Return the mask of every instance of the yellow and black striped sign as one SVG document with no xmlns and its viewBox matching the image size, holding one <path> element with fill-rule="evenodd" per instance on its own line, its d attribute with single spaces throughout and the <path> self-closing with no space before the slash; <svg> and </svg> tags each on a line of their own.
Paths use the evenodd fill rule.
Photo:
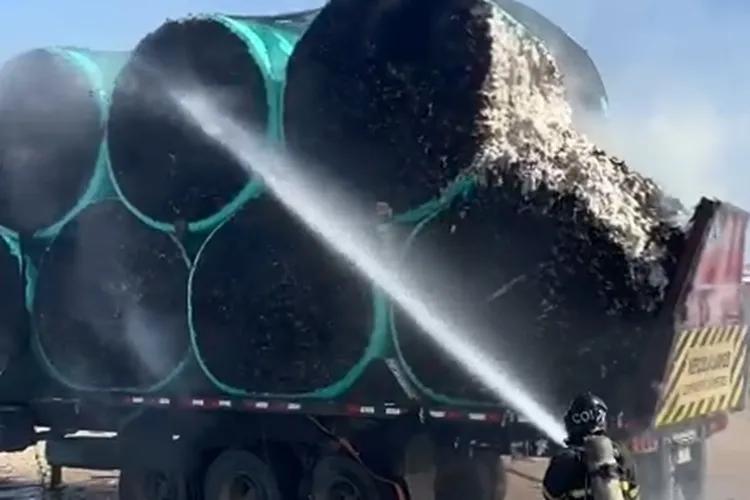
<svg viewBox="0 0 750 500">
<path fill-rule="evenodd" d="M 664 387 L 663 398 L 657 411 L 654 426 L 658 428 L 722 411 L 742 407 L 747 376 L 746 363 L 747 348 L 746 339 L 748 327 L 743 325 L 736 326 L 717 326 L 686 330 L 679 333 L 671 356 L 670 367 Z"/>
</svg>

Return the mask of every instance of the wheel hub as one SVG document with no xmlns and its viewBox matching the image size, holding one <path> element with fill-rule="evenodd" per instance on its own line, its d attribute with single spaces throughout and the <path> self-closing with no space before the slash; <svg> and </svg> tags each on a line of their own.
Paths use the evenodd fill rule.
<svg viewBox="0 0 750 500">
<path fill-rule="evenodd" d="M 176 497 L 171 481 L 165 474 L 158 472 L 153 472 L 148 474 L 146 481 L 146 498 L 157 500 L 174 500 Z"/>
<path fill-rule="evenodd" d="M 228 491 L 225 500 L 265 500 L 266 496 L 260 488 L 255 483 L 252 479 L 246 476 L 237 476 L 232 481 L 228 488 Z"/>
</svg>

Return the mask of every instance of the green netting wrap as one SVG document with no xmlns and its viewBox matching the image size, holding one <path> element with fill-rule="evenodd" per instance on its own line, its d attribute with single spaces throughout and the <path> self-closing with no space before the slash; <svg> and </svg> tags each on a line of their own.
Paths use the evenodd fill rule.
<svg viewBox="0 0 750 500">
<path fill-rule="evenodd" d="M 13 230 L 31 233 L 53 234 L 97 195 L 107 180 L 108 156 L 103 140 L 112 83 L 128 55 L 121 52 L 99 52 L 76 48 L 47 48 L 24 53 L 4 65 L 0 70 L 0 187 L 0 224 Z"/>
<path fill-rule="evenodd" d="M 249 202 L 211 234 L 196 258 L 189 282 L 189 314 L 195 353 L 206 374 L 220 390 L 234 395 L 266 394 L 325 397 L 333 397 L 350 388 L 373 358 L 382 353 L 387 336 L 383 298 L 376 299 L 369 283 L 351 266 L 328 248 L 271 196 L 263 196 Z"/>
<path fill-rule="evenodd" d="M 24 341 L 23 336 L 29 331 L 24 325 L 26 316 L 23 298 L 23 286 L 21 256 L 18 240 L 13 233 L 4 228 L 0 228 L 0 378 L 7 368 Z"/>
<path fill-rule="evenodd" d="M 78 390 L 106 391 L 123 390 L 146 392 L 160 388 L 171 381 L 180 371 L 188 356 L 190 346 L 185 295 L 187 287 L 189 263 L 182 247 L 171 234 L 155 230 L 144 224 L 118 200 L 107 198 L 89 205 L 61 229 L 45 252 L 36 271 L 27 301 L 31 311 L 37 349 L 44 366 L 52 377 L 69 387 Z"/>
<path fill-rule="evenodd" d="M 189 230 L 200 231 L 213 227 L 258 191 L 260 185 L 224 151 L 187 120 L 174 101 L 174 95 L 180 91 L 200 88 L 245 123 L 264 132 L 271 138 L 279 137 L 279 96 L 287 60 L 311 13 L 301 13 L 282 17 L 242 17 L 214 15 L 167 22 L 139 43 L 117 81 L 109 120 L 108 143 L 112 160 L 112 178 L 116 188 L 129 208 L 149 225 L 166 230 L 177 222 L 186 223 Z"/>
</svg>

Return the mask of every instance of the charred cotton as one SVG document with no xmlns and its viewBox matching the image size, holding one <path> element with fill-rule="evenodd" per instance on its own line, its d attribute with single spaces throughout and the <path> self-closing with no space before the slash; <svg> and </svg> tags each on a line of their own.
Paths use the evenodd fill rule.
<svg viewBox="0 0 750 500">
<path fill-rule="evenodd" d="M 188 262 L 181 247 L 171 235 L 152 229 L 141 223 L 118 200 L 104 200 L 90 205 L 61 230 L 43 256 L 35 283 L 32 317 L 42 353 L 54 375 L 63 383 L 72 387 L 111 390 L 146 390 L 169 379 L 187 354 L 189 342 L 185 296 L 188 274 Z"/>
<path fill-rule="evenodd" d="M 170 224 L 177 222 L 197 223 L 212 218 L 237 197 L 248 182 L 247 174 L 227 153 L 207 139 L 200 129 L 187 119 L 174 100 L 174 92 L 199 87 L 219 101 L 228 112 L 240 116 L 259 130 L 265 130 L 268 117 L 266 90 L 262 70 L 248 52 L 247 44 L 215 17 L 203 17 L 169 21 L 140 41 L 116 82 L 108 125 L 108 141 L 114 178 L 122 195 L 139 214 L 157 223 Z"/>
<path fill-rule="evenodd" d="M 445 290 L 445 282 L 430 283 L 436 273 L 422 267 L 427 260 L 456 275 L 462 293 L 456 295 L 485 333 L 482 346 L 494 346 L 497 355 L 550 350 L 548 373 L 536 378 L 542 389 L 561 395 L 584 382 L 590 387 L 605 383 L 615 369 L 628 371 L 633 365 L 623 361 L 648 331 L 648 325 L 661 305 L 685 237 L 664 206 L 659 187 L 595 146 L 574 129 L 561 75 L 545 47 L 496 5 L 478 0 L 392 1 L 332 0 L 321 12 L 301 40 L 289 65 L 285 115 L 285 135 L 291 148 L 318 161 L 322 173 L 346 180 L 366 197 L 368 192 L 403 213 L 437 197 L 458 175 L 473 182 L 473 188 L 452 200 L 437 217 L 415 234 L 404 264 L 428 290 Z M 415 377 L 435 392 L 454 397 L 484 399 L 450 362 L 435 363 L 439 357 L 406 319 L 396 312 L 395 328 L 402 355 Z M 426 251 L 435 259 L 420 259 Z"/>
<path fill-rule="evenodd" d="M 371 286 L 353 268 L 330 251 L 275 199 L 265 196 L 250 202 L 212 234 L 201 250 L 190 281 L 190 311 L 198 352 L 206 368 L 223 386 L 250 393 L 296 394 L 313 392 L 340 382 L 362 359 L 369 344 L 373 321 Z"/>
</svg>

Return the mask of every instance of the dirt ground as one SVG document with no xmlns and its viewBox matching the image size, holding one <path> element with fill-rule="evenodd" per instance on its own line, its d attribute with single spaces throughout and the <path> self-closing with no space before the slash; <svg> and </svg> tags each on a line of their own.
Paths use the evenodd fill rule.
<svg viewBox="0 0 750 500">
<path fill-rule="evenodd" d="M 750 458 L 750 411 L 732 417 L 728 430 L 714 437 L 709 443 L 709 500 L 737 500 L 746 498 L 750 482 L 746 464 Z M 38 486 L 39 469 L 35 449 L 30 449 L 25 452 L 16 454 L 0 454 L 0 499 L 36 499 L 41 498 Z M 62 500 L 101 500 L 116 499 L 117 474 L 112 472 L 64 470 L 64 479 L 66 486 Z M 508 460 L 509 492 L 507 500 L 538 500 L 542 498 L 539 483 L 545 464 L 544 460 Z M 429 500 L 422 497 L 415 491 L 413 500 Z M 14 489 L 8 489 L 12 483 Z"/>
</svg>

